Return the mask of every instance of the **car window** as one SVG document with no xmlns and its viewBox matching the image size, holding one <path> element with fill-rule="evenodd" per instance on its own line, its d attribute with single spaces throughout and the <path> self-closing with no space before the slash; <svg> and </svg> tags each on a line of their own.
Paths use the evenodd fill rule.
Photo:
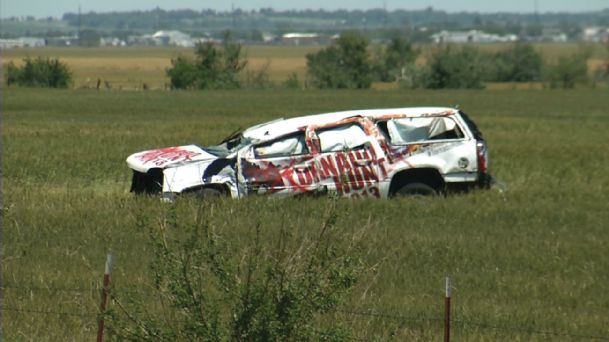
<svg viewBox="0 0 609 342">
<path fill-rule="evenodd" d="M 406 118 L 394 119 L 387 121 L 385 132 L 388 136 L 391 144 L 400 145 L 416 142 L 431 140 L 459 139 L 463 137 L 463 134 L 454 120 L 448 117 L 423 117 L 421 118 Z"/>
<path fill-rule="evenodd" d="M 285 157 L 287 156 L 300 155 L 308 153 L 308 150 L 305 143 L 304 133 L 301 133 L 280 138 L 266 143 L 255 146 L 254 149 L 255 156 L 261 158 Z"/>
<path fill-rule="evenodd" d="M 317 133 L 320 141 L 322 153 L 331 152 L 336 152 L 346 150 L 355 149 L 365 145 L 368 140 L 367 136 L 359 124 L 351 124 L 349 125 L 338 126 L 329 129 L 321 130 Z"/>
</svg>

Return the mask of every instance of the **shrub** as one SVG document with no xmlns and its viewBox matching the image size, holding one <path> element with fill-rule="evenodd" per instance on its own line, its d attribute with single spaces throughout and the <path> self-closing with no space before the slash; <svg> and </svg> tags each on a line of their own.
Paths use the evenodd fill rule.
<svg viewBox="0 0 609 342">
<path fill-rule="evenodd" d="M 453 88 L 483 88 L 482 80 L 486 70 L 485 59 L 478 49 L 468 46 L 456 48 L 448 44 L 433 53 L 428 64 L 421 77 L 420 83 L 423 87 L 432 89 Z"/>
<path fill-rule="evenodd" d="M 283 83 L 284 87 L 290 89 L 299 89 L 302 87 L 301 83 L 297 74 L 293 72 Z"/>
<path fill-rule="evenodd" d="M 378 80 L 384 82 L 392 82 L 405 80 L 412 77 L 414 70 L 414 63 L 420 51 L 413 49 L 410 43 L 401 38 L 394 38 L 380 55 L 374 68 Z"/>
<path fill-rule="evenodd" d="M 540 54 L 536 52 L 531 44 L 517 43 L 508 50 L 499 52 L 494 56 L 492 77 L 490 80 L 498 82 L 525 82 L 538 81 L 541 79 L 542 65 L 542 58 Z"/>
<path fill-rule="evenodd" d="M 589 52 L 583 52 L 566 57 L 564 56 L 559 58 L 558 63 L 548 68 L 548 78 L 551 88 L 574 88 L 577 83 L 586 81 L 588 72 L 587 61 L 589 56 Z"/>
<path fill-rule="evenodd" d="M 245 85 L 250 88 L 254 88 L 263 89 L 274 87 L 274 83 L 271 81 L 269 76 L 270 60 L 267 60 L 266 63 L 261 66 L 260 69 L 254 70 L 247 70 L 246 75 Z"/>
<path fill-rule="evenodd" d="M 168 69 L 166 73 L 170 79 L 171 87 L 175 89 L 184 89 L 193 88 L 198 77 L 198 72 L 197 68 L 194 63 L 182 56 L 180 56 L 171 60 L 172 67 Z"/>
<path fill-rule="evenodd" d="M 205 221 L 205 216 L 214 211 L 213 203 L 205 203 L 199 207 L 192 223 L 178 222 L 175 208 L 171 207 L 160 222 L 153 224 L 143 217 L 137 221 L 149 229 L 154 257 L 151 267 L 154 279 L 153 300 L 142 302 L 122 298 L 119 292 L 114 294 L 115 310 L 108 313 L 115 339 L 146 341 L 202 340 L 209 341 L 280 341 L 313 340 L 322 336 L 340 340 L 343 335 L 338 324 L 315 326 L 313 320 L 339 306 L 346 292 L 354 286 L 361 268 L 361 262 L 357 252 L 361 236 L 345 238 L 345 234 L 335 229 L 336 211 L 333 205 L 328 209 L 319 231 L 295 234 L 289 227 L 281 227 L 276 241 L 266 241 L 261 234 L 266 230 L 259 224 L 254 225 L 254 237 L 242 252 L 230 249 L 228 242 L 219 233 L 219 229 Z M 150 314 L 150 308 L 162 302 L 162 314 Z"/>
<path fill-rule="evenodd" d="M 68 66 L 57 59 L 40 57 L 33 59 L 28 57 L 23 60 L 24 64 L 20 68 L 10 61 L 6 66 L 6 82 L 7 86 L 15 85 L 27 87 L 39 87 L 62 88 L 66 88 L 72 83 L 72 74 Z"/>
<path fill-rule="evenodd" d="M 241 45 L 233 42 L 229 33 L 226 33 L 220 48 L 211 43 L 200 43 L 195 46 L 195 53 L 196 57 L 194 61 L 182 56 L 177 57 L 171 61 L 172 66 L 166 71 L 173 89 L 227 89 L 240 87 L 239 73 L 245 68 L 247 61 L 243 60 L 241 52 Z"/>
<path fill-rule="evenodd" d="M 319 88 L 351 88 L 364 89 L 370 87 L 372 80 L 372 64 L 367 50 L 369 42 L 367 38 L 357 31 L 349 31 L 342 34 L 335 44 L 316 53 L 306 55 L 307 61 L 308 74 L 311 76 L 313 85 Z"/>
</svg>

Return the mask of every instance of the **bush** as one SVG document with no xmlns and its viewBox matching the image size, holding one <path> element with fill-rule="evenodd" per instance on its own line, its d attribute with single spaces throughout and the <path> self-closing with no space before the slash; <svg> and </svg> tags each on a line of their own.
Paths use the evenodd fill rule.
<svg viewBox="0 0 609 342">
<path fill-rule="evenodd" d="M 241 54 L 241 45 L 233 42 L 229 33 L 226 33 L 220 48 L 211 43 L 197 44 L 195 48 L 196 61 L 192 61 L 182 56 L 177 57 L 171 61 L 172 66 L 166 71 L 173 89 L 224 89 L 237 88 L 241 86 L 239 75 L 241 71 L 245 68 L 247 61 L 243 60 Z"/>
<path fill-rule="evenodd" d="M 493 63 L 494 69 L 492 76 L 491 81 L 502 82 L 527 82 L 538 81 L 541 79 L 542 65 L 542 58 L 540 54 L 536 52 L 531 44 L 517 43 L 511 48 L 505 51 L 498 52 L 495 56 Z"/>
<path fill-rule="evenodd" d="M 358 32 L 354 31 L 349 31 L 342 34 L 335 45 L 326 48 L 314 54 L 306 54 L 308 73 L 311 76 L 313 85 L 318 88 L 350 88 L 365 89 L 371 87 L 372 77 L 372 64 L 367 49 L 369 44 L 368 39 Z"/>
<path fill-rule="evenodd" d="M 290 89 L 301 89 L 302 87 L 301 83 L 298 76 L 294 71 L 283 83 L 283 87 Z"/>
<path fill-rule="evenodd" d="M 257 70 L 247 70 L 246 75 L 245 86 L 252 88 L 263 89 L 272 88 L 274 85 L 269 76 L 270 60 L 267 60 L 265 64 L 264 64 Z"/>
<path fill-rule="evenodd" d="M 577 83 L 586 81 L 588 72 L 587 61 L 589 56 L 589 52 L 582 52 L 572 56 L 559 58 L 558 63 L 548 68 L 548 78 L 551 88 L 574 88 Z"/>
<path fill-rule="evenodd" d="M 276 241 L 267 241 L 262 236 L 265 231 L 260 224 L 253 226 L 254 236 L 243 252 L 229 249 L 229 242 L 220 235 L 221 228 L 212 226 L 204 219 L 210 212 L 214 212 L 213 203 L 198 203 L 193 223 L 180 222 L 174 207 L 169 208 L 160 224 L 148 222 L 144 213 L 138 224 L 149 228 L 154 258 L 151 266 L 154 279 L 153 300 L 142 302 L 122 298 L 119 292 L 114 294 L 115 310 L 108 313 L 114 338 L 118 340 L 161 341 L 183 340 L 188 341 L 275 341 L 316 340 L 321 336 L 338 340 L 344 337 L 339 324 L 313 324 L 314 320 L 339 306 L 344 296 L 355 284 L 361 268 L 361 262 L 357 251 L 361 236 L 347 238 L 334 227 L 337 217 L 333 205 L 327 211 L 320 230 L 315 232 L 297 232 L 287 227 L 281 227 Z M 150 309 L 161 302 L 163 314 L 150 314 Z"/>
<path fill-rule="evenodd" d="M 171 60 L 172 67 L 166 71 L 171 83 L 171 87 L 175 89 L 186 89 L 194 87 L 198 77 L 198 70 L 195 64 L 185 57 L 180 56 Z"/>
<path fill-rule="evenodd" d="M 376 77 L 379 81 L 386 82 L 402 81 L 412 77 L 415 69 L 414 66 L 415 61 L 420 51 L 413 49 L 410 43 L 401 38 L 394 38 L 380 55 L 374 68 L 375 69 Z"/>
<path fill-rule="evenodd" d="M 486 61 L 478 49 L 469 46 L 465 46 L 460 48 L 454 48 L 451 44 L 441 48 L 432 54 L 430 60 L 419 81 L 421 86 L 432 89 L 453 88 L 483 88 L 483 77 L 487 70 L 486 65 Z"/>
<path fill-rule="evenodd" d="M 67 65 L 61 62 L 57 59 L 39 57 L 35 59 L 28 58 L 23 59 L 24 64 L 20 68 L 10 61 L 6 66 L 6 82 L 7 86 L 15 85 L 27 87 L 39 87 L 62 88 L 66 88 L 72 83 L 72 74 Z"/>
</svg>

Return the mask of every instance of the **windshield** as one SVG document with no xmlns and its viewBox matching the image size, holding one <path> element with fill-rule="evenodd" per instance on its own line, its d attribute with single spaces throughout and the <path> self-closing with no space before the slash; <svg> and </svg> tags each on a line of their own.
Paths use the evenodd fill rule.
<svg viewBox="0 0 609 342">
<path fill-rule="evenodd" d="M 236 152 L 243 147 L 251 143 L 250 139 L 243 137 L 242 132 L 240 131 L 236 131 L 223 140 L 220 144 L 206 147 L 202 147 L 205 151 L 219 157 L 226 157 Z"/>
</svg>

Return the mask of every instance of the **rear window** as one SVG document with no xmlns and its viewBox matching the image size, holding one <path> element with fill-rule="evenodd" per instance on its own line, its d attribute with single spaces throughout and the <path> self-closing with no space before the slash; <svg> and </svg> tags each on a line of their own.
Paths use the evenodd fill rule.
<svg viewBox="0 0 609 342">
<path fill-rule="evenodd" d="M 459 112 L 461 116 L 476 140 L 484 140 L 482 133 L 478 128 L 474 121 L 465 113 L 461 111 Z"/>
<path fill-rule="evenodd" d="M 415 118 L 402 118 L 389 120 L 378 125 L 387 136 L 391 144 L 398 145 L 402 145 L 424 141 L 435 140 L 442 140 L 459 139 L 464 137 L 462 131 L 453 119 L 449 117 L 419 117 Z"/>
</svg>

